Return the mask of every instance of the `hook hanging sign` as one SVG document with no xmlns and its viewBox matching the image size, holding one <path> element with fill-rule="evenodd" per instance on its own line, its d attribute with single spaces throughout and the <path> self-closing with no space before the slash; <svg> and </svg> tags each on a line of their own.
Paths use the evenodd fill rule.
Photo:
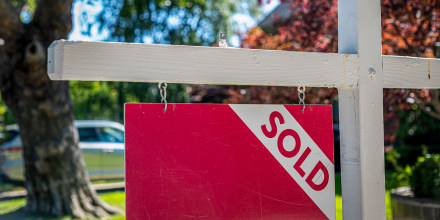
<svg viewBox="0 0 440 220">
<path fill-rule="evenodd" d="M 244 105 L 176 104 L 164 114 L 162 110 L 164 104 L 125 104 L 126 178 L 127 219 L 191 219 L 196 218 L 217 219 L 258 219 L 262 217 L 282 219 L 335 219 L 335 198 L 332 119 L 332 110 L 330 105 L 308 105 L 306 113 L 302 112 L 303 105 Z"/>
<path fill-rule="evenodd" d="M 304 112 L 305 106 L 305 88 L 304 86 L 300 86 L 297 88 L 298 92 L 299 103 L 301 106 L 301 103 L 303 107 L 302 108 L 302 112 Z"/>
<path fill-rule="evenodd" d="M 164 103 L 164 107 L 163 112 L 166 112 L 167 108 L 167 99 L 166 101 L 167 93 L 167 83 L 163 83 L 163 86 L 161 81 L 160 83 L 159 81 L 158 86 L 160 93 L 161 99 L 161 103 Z"/>
</svg>

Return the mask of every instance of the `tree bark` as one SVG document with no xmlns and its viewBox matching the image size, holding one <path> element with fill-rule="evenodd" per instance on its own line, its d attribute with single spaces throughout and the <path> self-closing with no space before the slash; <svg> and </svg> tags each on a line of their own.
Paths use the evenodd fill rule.
<svg viewBox="0 0 440 220">
<path fill-rule="evenodd" d="M 0 0 L 0 38 L 4 39 L 4 45 L 0 47 L 0 88 L 2 97 L 15 116 L 19 126 L 23 144 L 23 156 L 25 163 L 25 186 L 27 190 L 26 204 L 25 209 L 32 211 L 60 215 L 69 214 L 76 218 L 104 217 L 121 211 L 110 206 L 101 200 L 92 187 L 87 174 L 81 152 L 78 146 L 78 137 L 77 130 L 73 124 L 74 118 L 72 112 L 73 104 L 69 94 L 69 82 L 55 82 L 48 79 L 46 66 L 47 58 L 47 48 L 53 40 L 66 38 L 71 28 L 71 14 L 72 0 L 39 0 L 33 21 L 28 24 L 21 23 L 18 13 L 14 13 L 13 7 L 9 0 Z"/>
</svg>

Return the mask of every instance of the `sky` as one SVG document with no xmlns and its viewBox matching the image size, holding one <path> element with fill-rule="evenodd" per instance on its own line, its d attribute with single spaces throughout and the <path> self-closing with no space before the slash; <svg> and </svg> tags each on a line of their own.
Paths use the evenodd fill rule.
<svg viewBox="0 0 440 220">
<path fill-rule="evenodd" d="M 79 24 L 82 19 L 87 20 L 97 24 L 98 21 L 94 22 L 92 21 L 96 20 L 96 16 L 102 9 L 103 11 L 103 6 L 101 1 L 93 1 L 92 3 L 83 1 L 75 1 L 73 5 L 72 13 L 73 17 L 73 27 L 71 32 L 68 37 L 69 40 L 88 41 L 98 41 L 103 40 L 107 38 L 109 34 L 107 30 L 104 30 L 100 33 L 98 30 L 98 25 L 93 26 L 91 32 L 91 36 L 83 35 L 82 32 L 81 27 Z"/>
<path fill-rule="evenodd" d="M 239 27 L 239 32 L 244 34 L 245 33 L 251 28 L 256 26 L 258 22 L 255 18 L 248 16 L 250 15 L 242 14 L 238 14 L 233 15 L 232 18 L 237 23 Z M 263 13 L 263 15 L 261 19 L 274 10 L 279 4 L 279 0 L 271 0 L 269 4 L 263 4 L 260 9 Z M 238 35 L 234 35 L 229 39 L 228 40 L 229 44 L 233 47 L 240 47 L 240 38 Z"/>
<path fill-rule="evenodd" d="M 96 19 L 96 15 L 103 9 L 103 4 L 99 1 L 94 1 L 93 6 L 89 3 L 85 3 L 84 1 L 75 1 L 72 12 L 73 12 L 73 28 L 69 36 L 69 40 L 88 41 L 101 41 L 107 39 L 110 33 L 106 29 L 101 32 L 98 31 L 98 24 L 92 27 L 90 36 L 83 35 L 80 25 L 78 25 L 83 18 L 89 21 L 92 21 Z M 251 28 L 256 26 L 258 22 L 256 19 L 246 14 L 241 14 L 237 13 L 232 16 L 233 21 L 237 24 L 240 33 L 244 34 Z M 279 0 L 271 0 L 269 4 L 264 4 L 260 7 L 263 14 L 262 18 L 263 18 L 280 4 Z M 236 47 L 240 47 L 240 36 L 235 34 L 228 39 L 229 46 Z M 143 40 L 147 43 L 151 43 L 153 41 L 146 36 Z"/>
</svg>

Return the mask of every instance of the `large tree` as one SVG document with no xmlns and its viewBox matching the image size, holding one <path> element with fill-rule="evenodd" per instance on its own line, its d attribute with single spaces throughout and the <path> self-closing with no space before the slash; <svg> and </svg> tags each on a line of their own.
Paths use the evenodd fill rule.
<svg viewBox="0 0 440 220">
<path fill-rule="evenodd" d="M 48 79 L 46 66 L 47 58 L 47 49 L 53 40 L 65 39 L 70 31 L 72 24 L 71 12 L 72 0 L 38 0 L 36 6 L 32 21 L 24 24 L 19 17 L 25 1 L 17 1 L 1 0 L 0 5 L 0 37 L 3 43 L 0 47 L 0 88 L 2 97 L 13 113 L 18 123 L 23 143 L 23 148 L 25 172 L 25 185 L 27 192 L 25 208 L 30 211 L 49 213 L 55 215 L 70 214 L 77 218 L 96 217 L 103 217 L 120 211 L 102 201 L 91 186 L 78 144 L 78 138 L 77 129 L 73 126 L 72 103 L 69 94 L 69 82 L 52 81 Z"/>
</svg>

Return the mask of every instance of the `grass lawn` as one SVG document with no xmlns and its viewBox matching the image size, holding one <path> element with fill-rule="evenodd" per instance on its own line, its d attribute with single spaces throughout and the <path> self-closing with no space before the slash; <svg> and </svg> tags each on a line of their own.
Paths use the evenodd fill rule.
<svg viewBox="0 0 440 220">
<path fill-rule="evenodd" d="M 24 184 L 22 183 L 14 184 L 6 182 L 2 182 L 0 179 L 0 193 L 7 192 L 23 190 L 25 190 L 25 189 L 22 185 Z M 113 183 L 122 182 L 125 180 L 123 179 L 110 179 L 106 180 L 91 180 L 92 184 L 98 184 Z"/>
<path fill-rule="evenodd" d="M 341 220 L 342 218 L 342 202 L 341 183 L 341 174 L 339 173 L 338 172 L 335 176 L 335 189 L 336 199 L 335 197 L 336 203 L 336 218 L 337 220 Z M 386 190 L 386 216 L 388 220 L 392 220 L 392 213 L 390 197 L 390 190 Z"/>
<path fill-rule="evenodd" d="M 56 217 L 40 214 L 30 213 L 23 210 L 22 208 L 25 204 L 25 198 L 0 202 L 0 219 L 5 220 L 12 219 L 10 220 L 19 219 L 23 220 L 40 219 L 58 219 L 56 220 L 72 219 L 68 216 L 66 216 L 55 218 Z M 125 192 L 118 191 L 116 192 L 106 193 L 100 194 L 100 197 L 111 205 L 125 210 Z M 125 219 L 125 215 L 117 215 L 107 219 L 116 220 Z"/>
<path fill-rule="evenodd" d="M 4 220 L 9 219 L 34 219 L 38 218 L 43 219 L 71 219 L 67 216 L 58 218 L 54 218 L 50 216 L 43 215 L 39 215 L 28 213 L 21 209 L 25 203 L 25 199 L 19 199 L 13 200 L 0 202 L 0 219 Z M 118 191 L 116 192 L 104 193 L 100 194 L 100 197 L 111 205 L 125 210 L 125 192 Z M 342 219 L 342 208 L 341 185 L 341 178 L 340 174 L 336 174 L 335 178 L 336 184 L 336 191 L 335 189 L 336 197 L 336 219 Z M 387 189 L 386 197 L 387 219 L 392 219 L 392 215 L 390 201 L 390 193 Z M 125 216 L 119 215 L 108 219 L 116 220 L 121 219 L 125 219 Z"/>
</svg>

